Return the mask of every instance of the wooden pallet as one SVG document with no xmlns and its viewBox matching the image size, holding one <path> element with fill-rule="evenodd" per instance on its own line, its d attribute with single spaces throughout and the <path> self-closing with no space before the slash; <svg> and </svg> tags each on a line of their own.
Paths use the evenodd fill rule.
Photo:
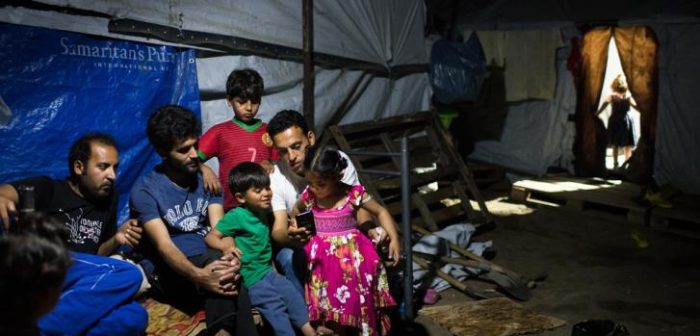
<svg viewBox="0 0 700 336">
<path fill-rule="evenodd" d="M 521 180 L 513 184 L 511 199 L 520 202 L 528 202 L 548 204 L 563 206 L 574 210 L 581 211 L 588 209 L 603 209 L 625 214 L 629 222 L 642 225 L 646 224 L 650 206 L 640 199 L 641 187 L 634 184 L 622 181 L 587 178 L 580 178 L 548 176 L 541 178 Z"/>
<path fill-rule="evenodd" d="M 671 203 L 673 204 L 673 208 L 665 208 L 655 207 L 651 209 L 651 213 L 649 223 L 652 228 L 697 239 L 700 239 L 700 208 L 697 207 L 700 202 L 700 196 L 696 195 L 681 195 L 671 199 Z"/>
<path fill-rule="evenodd" d="M 406 134 L 409 138 L 409 155 L 412 213 L 412 223 L 436 231 L 447 224 L 467 221 L 477 226 L 493 223 L 493 218 L 487 208 L 470 170 L 459 155 L 446 131 L 434 113 L 420 112 L 412 114 L 342 126 L 330 126 L 328 130 L 332 138 L 342 151 L 348 153 L 360 176 L 362 182 L 371 194 L 384 204 L 396 219 L 400 221 L 401 209 L 401 197 L 400 178 L 381 176 L 362 172 L 363 168 L 399 172 L 400 162 L 398 157 L 381 157 L 351 154 L 355 151 L 380 152 L 399 152 L 400 138 Z M 469 200 L 474 200 L 479 207 L 474 207 Z M 435 168 L 422 170 L 425 166 Z"/>
</svg>

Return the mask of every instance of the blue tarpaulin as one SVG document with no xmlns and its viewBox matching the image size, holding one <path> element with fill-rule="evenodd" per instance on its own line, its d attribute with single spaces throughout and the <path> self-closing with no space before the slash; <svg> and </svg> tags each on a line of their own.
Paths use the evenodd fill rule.
<svg viewBox="0 0 700 336">
<path fill-rule="evenodd" d="M 118 144 L 121 164 L 118 171 L 117 186 L 120 193 L 119 223 L 127 218 L 126 205 L 130 188 L 141 175 L 151 170 L 160 160 L 150 145 L 145 133 L 147 119 L 160 105 L 176 104 L 189 108 L 199 115 L 200 109 L 194 50 L 95 37 L 62 31 L 0 23 L 0 142 L 2 146 L 0 157 L 0 184 L 28 176 L 45 175 L 57 178 L 68 177 L 67 155 L 71 144 L 84 133 L 95 131 L 105 132 L 114 136 Z"/>
</svg>

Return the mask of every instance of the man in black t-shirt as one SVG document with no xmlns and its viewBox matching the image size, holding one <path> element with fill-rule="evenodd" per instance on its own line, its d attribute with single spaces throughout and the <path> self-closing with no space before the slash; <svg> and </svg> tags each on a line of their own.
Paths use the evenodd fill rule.
<svg viewBox="0 0 700 336">
<path fill-rule="evenodd" d="M 6 230 L 12 225 L 17 225 L 20 186 L 33 186 L 34 190 L 35 209 L 58 219 L 66 228 L 66 247 L 71 250 L 71 264 L 67 271 L 58 302 L 54 309 L 38 321 L 38 327 L 41 334 L 52 335 L 139 335 L 144 333 L 148 323 L 147 311 L 133 298 L 142 286 L 143 275 L 135 265 L 119 260 L 95 255 L 109 255 L 121 245 L 137 246 L 141 236 L 141 229 L 135 220 L 126 221 L 118 230 L 116 224 L 116 194 L 114 186 L 119 159 L 114 140 L 108 135 L 96 133 L 83 136 L 74 143 L 70 150 L 68 163 L 70 175 L 66 180 L 56 180 L 46 177 L 35 177 L 0 185 L 0 226 Z M 13 227 L 12 232 L 22 231 L 26 227 Z"/>
<path fill-rule="evenodd" d="M 121 245 L 136 246 L 141 238 L 141 229 L 135 220 L 128 220 L 117 230 L 116 216 L 117 198 L 114 187 L 119 160 L 115 142 L 108 134 L 92 133 L 79 138 L 71 147 L 68 160 L 70 176 L 64 180 L 55 180 L 45 176 L 28 178 L 0 185 L 0 219 L 5 227 L 9 227 L 9 222 L 17 217 L 17 205 L 20 200 L 20 186 L 30 186 L 34 187 L 35 209 L 46 213 L 64 223 L 68 232 L 67 247 L 73 251 L 91 254 L 108 255 L 112 253 Z"/>
</svg>

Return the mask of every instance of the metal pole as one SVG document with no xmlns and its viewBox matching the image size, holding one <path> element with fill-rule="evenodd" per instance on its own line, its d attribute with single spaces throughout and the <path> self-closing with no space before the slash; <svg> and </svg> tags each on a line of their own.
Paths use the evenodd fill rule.
<svg viewBox="0 0 700 336">
<path fill-rule="evenodd" d="M 404 276 L 404 320 L 413 320 L 413 284 L 411 242 L 412 233 L 410 211 L 410 179 L 409 162 L 408 139 L 405 134 L 401 139 L 401 174 L 402 212 L 403 251 L 405 263 Z"/>
<path fill-rule="evenodd" d="M 314 90 L 315 78 L 313 56 L 313 0 L 303 0 L 303 114 L 310 129 L 315 131 Z"/>
</svg>

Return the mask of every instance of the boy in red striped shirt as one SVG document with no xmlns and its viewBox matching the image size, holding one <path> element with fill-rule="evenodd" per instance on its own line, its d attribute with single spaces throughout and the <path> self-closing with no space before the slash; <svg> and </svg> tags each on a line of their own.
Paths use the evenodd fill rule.
<svg viewBox="0 0 700 336">
<path fill-rule="evenodd" d="M 249 161 L 261 164 L 266 170 L 271 171 L 272 167 L 270 160 L 278 160 L 278 154 L 273 149 L 273 143 L 267 132 L 267 124 L 255 118 L 258 111 L 264 86 L 262 78 L 257 71 L 250 69 L 233 70 L 228 77 L 226 86 L 227 96 L 227 104 L 233 108 L 234 117 L 230 120 L 215 125 L 205 132 L 200 139 L 198 156 L 204 162 L 213 157 L 219 158 L 219 183 L 224 186 L 228 185 L 227 177 L 231 169 L 241 163 Z M 238 204 L 228 188 L 224 188 L 224 210 L 227 211 L 233 208 Z"/>
</svg>

